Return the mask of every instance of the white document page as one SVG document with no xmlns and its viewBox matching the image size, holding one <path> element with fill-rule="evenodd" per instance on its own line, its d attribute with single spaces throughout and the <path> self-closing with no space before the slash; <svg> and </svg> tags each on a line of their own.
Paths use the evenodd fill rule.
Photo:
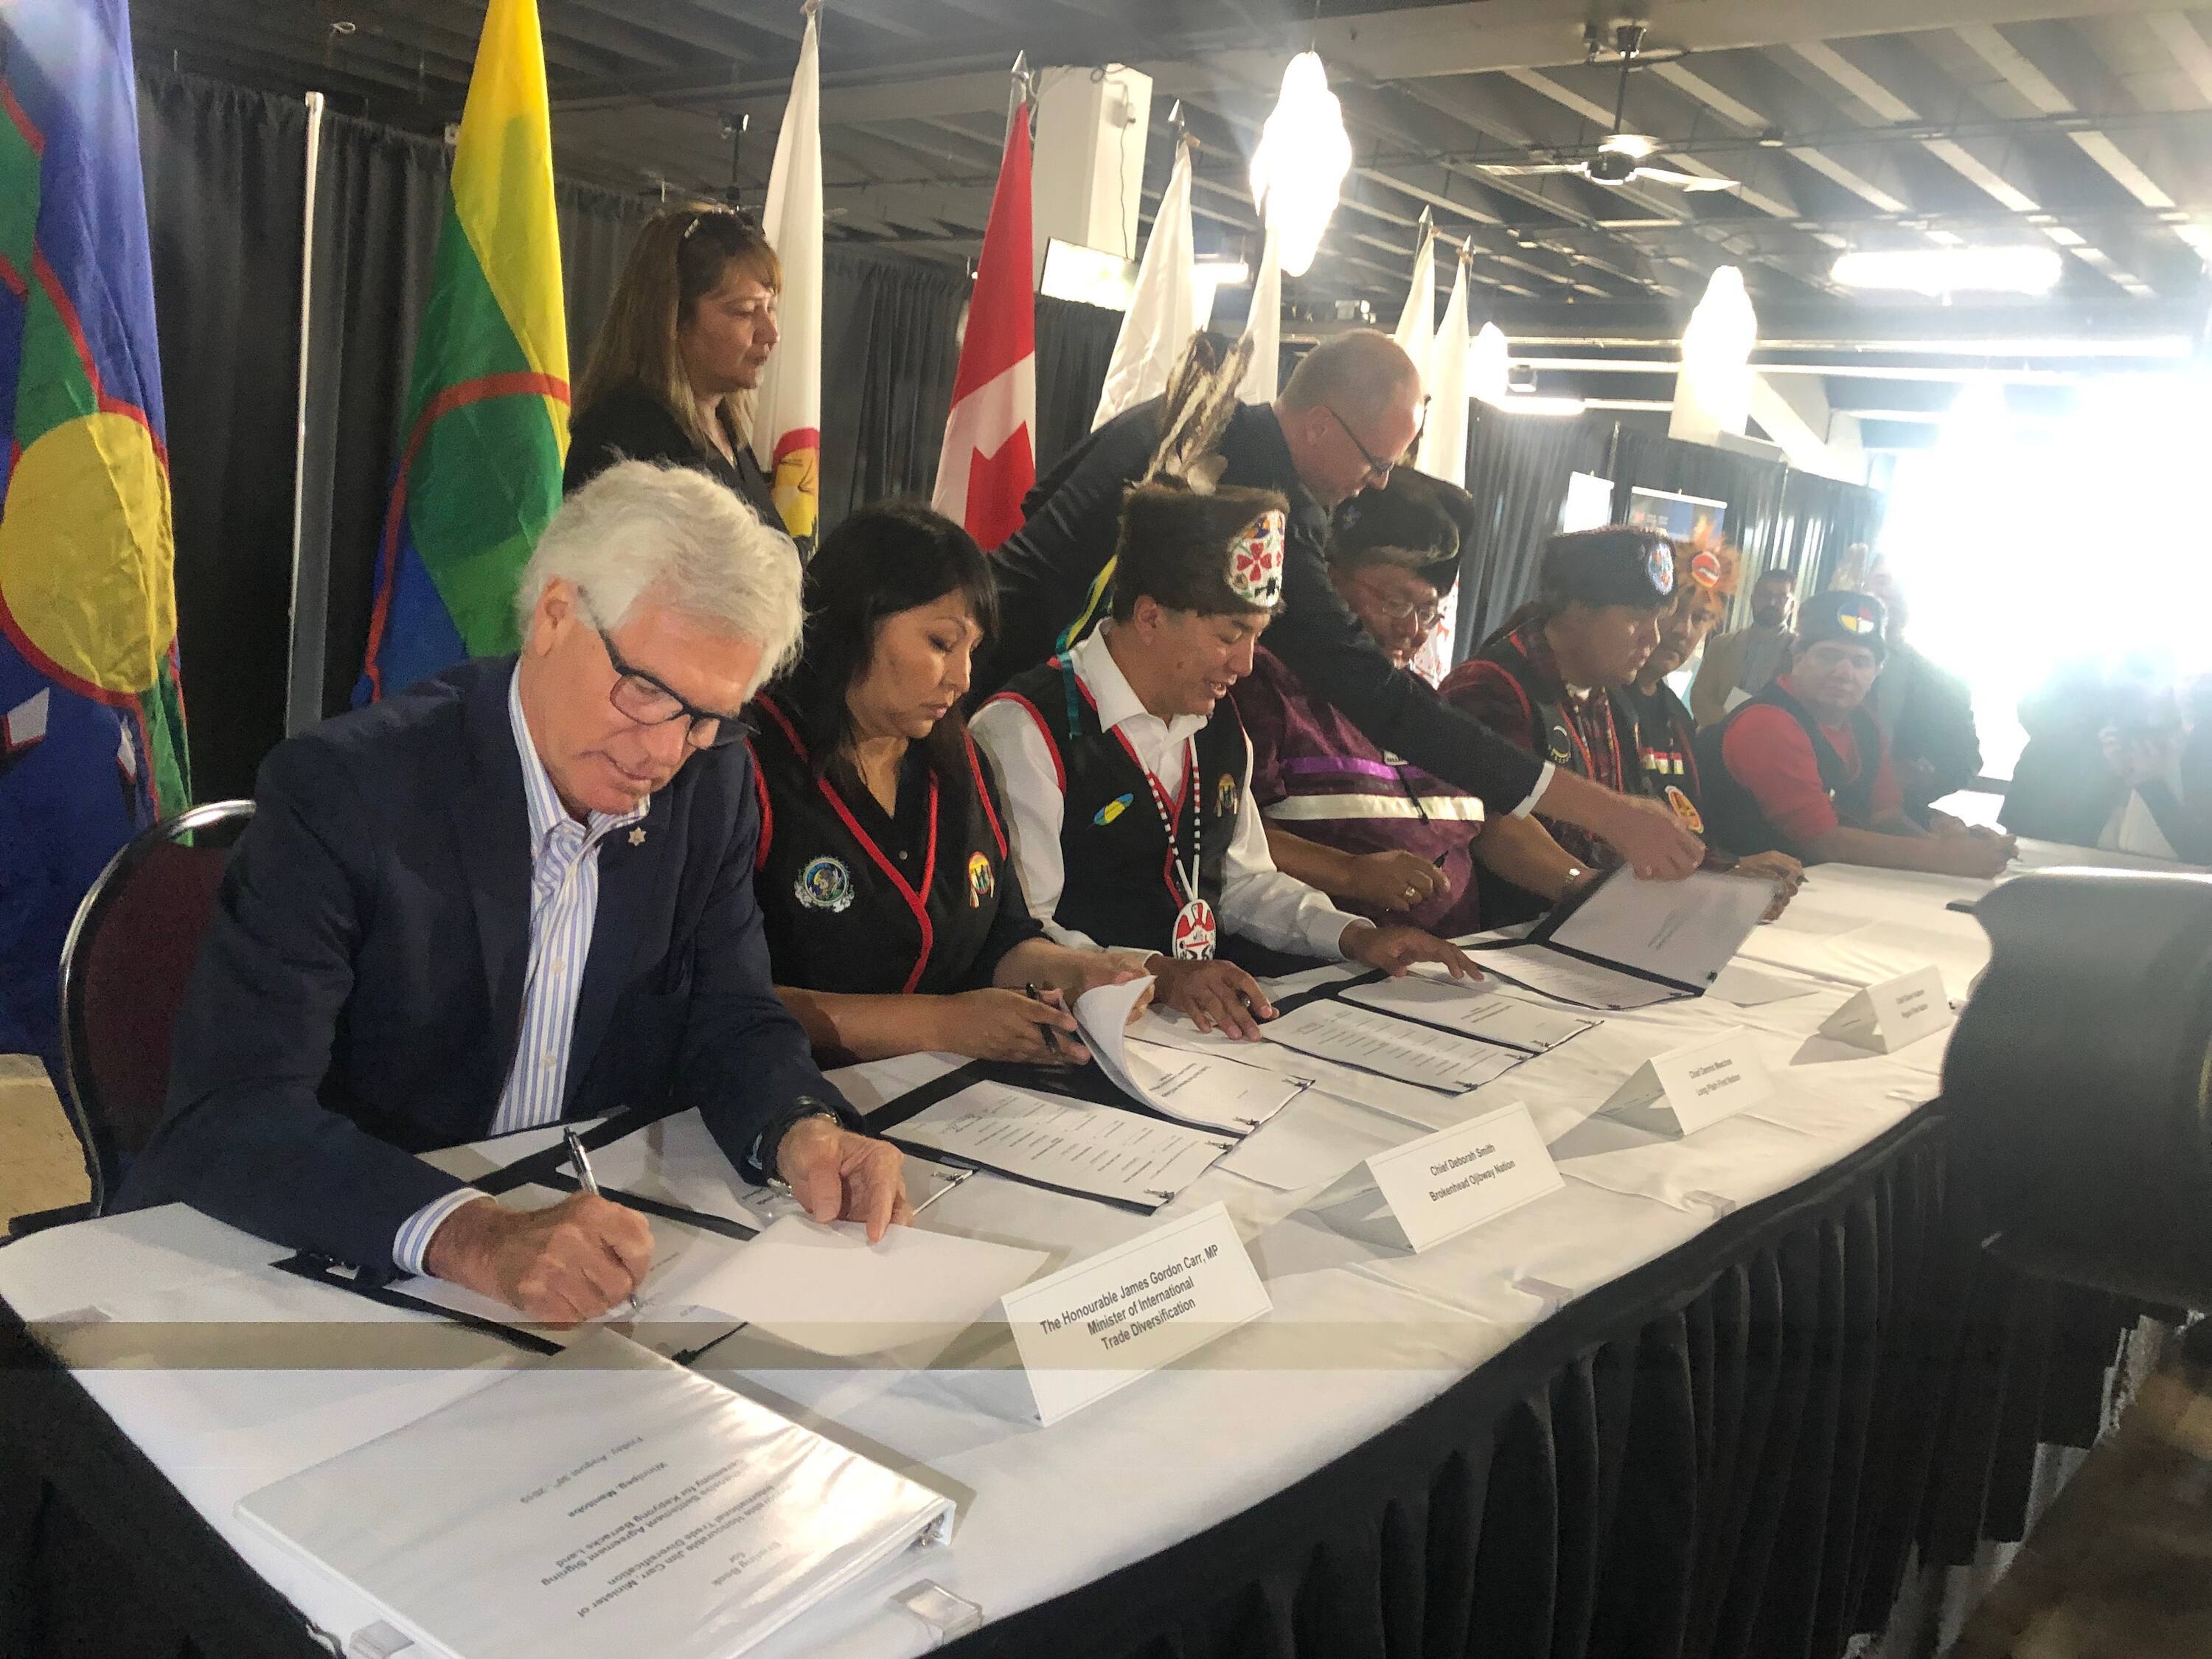
<svg viewBox="0 0 2212 1659">
<path fill-rule="evenodd" d="M 240 1518 L 354 1586 L 407 1636 L 464 1659 L 602 1659 L 611 1653 L 666 1659 L 732 1659 L 810 1607 L 915 1544 L 941 1540 L 951 1522 L 951 1500 L 605 1331 L 580 1345 L 239 1502 Z"/>
<path fill-rule="evenodd" d="M 1655 974 L 1702 991 L 1741 948 L 1774 899 L 1771 881 L 1702 870 L 1680 881 L 1644 881 L 1624 868 L 1609 876 L 1553 933 L 1547 943 L 1643 973 Z"/>
<path fill-rule="evenodd" d="M 1595 1027 L 1598 1022 L 1565 1014 L 1498 993 L 1489 986 L 1410 973 L 1405 977 L 1353 987 L 1342 994 L 1345 999 L 1389 1014 L 1455 1031 L 1482 1042 L 1500 1045 L 1532 1054 L 1545 1052 Z"/>
<path fill-rule="evenodd" d="M 702 1273 L 674 1278 L 666 1294 L 730 1316 L 812 1352 L 837 1356 L 860 1355 L 957 1334 L 1043 1267 L 1048 1253 L 896 1225 L 872 1246 L 861 1223 L 820 1224 L 801 1215 L 774 1222 L 758 1238 L 707 1264 Z"/>
<path fill-rule="evenodd" d="M 1167 1116 L 1196 1127 L 1243 1136 L 1271 1119 L 1311 1085 L 1310 1079 L 1271 1072 L 1226 1057 L 1195 1054 L 1172 1047 L 1131 1040 L 1125 1044 L 1122 1058 L 1131 1080 L 1143 1091 L 1137 1097 Z"/>
<path fill-rule="evenodd" d="M 1198 1127 L 1244 1135 L 1277 1113 L 1308 1085 L 1304 1080 L 1283 1078 L 1222 1056 L 1200 1055 L 1133 1039 L 1127 1030 L 1131 1011 L 1152 981 L 1147 979 L 1092 988 L 1078 1000 L 1075 1012 L 1086 1045 L 1109 1079 L 1131 1098 L 1176 1121 Z"/>
<path fill-rule="evenodd" d="M 1307 1003 L 1261 1026 L 1263 1036 L 1273 1042 L 1391 1078 L 1447 1092 L 1464 1092 L 1500 1076 L 1528 1056 L 1518 1050 L 1503 1048 L 1365 1009 L 1323 999 Z"/>
<path fill-rule="evenodd" d="M 1552 999 L 1594 1010 L 1620 1012 L 1686 998 L 1691 993 L 1623 972 L 1590 963 L 1540 945 L 1524 944 L 1492 949 L 1478 948 L 1474 957 L 1486 972 Z"/>
<path fill-rule="evenodd" d="M 772 1192 L 751 1187 L 743 1180 L 696 1111 L 687 1111 L 655 1121 L 591 1152 L 595 1176 L 605 1190 L 632 1193 L 760 1229 L 777 1213 Z"/>
<path fill-rule="evenodd" d="M 890 1139 L 1036 1184 L 1152 1210 L 1168 1203 L 1236 1144 L 1233 1137 L 1202 1133 L 1117 1109 L 1054 1099 L 1012 1086 L 985 1082 L 973 1084 L 888 1131 Z"/>
</svg>

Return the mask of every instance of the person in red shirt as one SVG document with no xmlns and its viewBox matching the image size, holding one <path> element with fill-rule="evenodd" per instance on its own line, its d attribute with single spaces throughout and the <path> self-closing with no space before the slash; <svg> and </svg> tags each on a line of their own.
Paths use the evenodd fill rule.
<svg viewBox="0 0 2212 1659">
<path fill-rule="evenodd" d="M 1887 748 L 1864 704 L 1882 665 L 1887 618 L 1881 601 L 1863 592 L 1833 591 L 1815 597 L 1802 607 L 1789 670 L 1765 690 L 1698 738 L 1698 757 L 1707 825 L 1717 841 L 1744 854 L 1781 849 L 1812 864 L 1828 860 L 1986 878 L 2002 872 L 2015 850 L 2012 838 L 1948 822 L 1931 833 L 1906 817 Z"/>
</svg>

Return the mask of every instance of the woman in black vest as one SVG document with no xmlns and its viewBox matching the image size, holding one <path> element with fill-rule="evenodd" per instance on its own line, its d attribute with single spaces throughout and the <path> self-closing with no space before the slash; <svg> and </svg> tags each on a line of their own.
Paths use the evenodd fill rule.
<svg viewBox="0 0 2212 1659">
<path fill-rule="evenodd" d="M 884 506 L 856 512 L 827 538 L 806 572 L 807 647 L 799 665 L 757 702 L 754 750 L 763 821 L 755 882 L 777 989 L 820 1052 L 852 1060 L 933 1050 L 1006 1060 L 1081 1063 L 1070 1006 L 1084 989 L 1137 977 L 1135 969 L 1107 953 L 1076 951 L 1048 941 L 1030 915 L 1012 861 L 995 784 L 958 711 L 973 656 L 995 620 L 995 590 L 986 558 L 960 526 L 921 507 Z"/>
</svg>

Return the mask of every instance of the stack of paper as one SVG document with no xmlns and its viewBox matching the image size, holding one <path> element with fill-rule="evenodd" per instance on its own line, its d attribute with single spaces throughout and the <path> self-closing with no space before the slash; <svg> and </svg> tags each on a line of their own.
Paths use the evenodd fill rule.
<svg viewBox="0 0 2212 1659">
<path fill-rule="evenodd" d="M 1089 1106 L 991 1082 L 971 1085 L 888 1130 L 888 1139 L 1053 1189 L 1104 1200 L 1152 1212 L 1172 1200 L 1236 1144 L 1234 1137 L 1204 1133 L 1110 1108 Z"/>
<path fill-rule="evenodd" d="M 654 1655 L 656 1659 L 730 1659 L 892 1557 L 950 1535 L 951 1500 L 605 1331 L 585 1343 L 239 1502 L 240 1519 L 350 1584 L 406 1636 L 459 1659 L 602 1659 L 608 1654 Z"/>
<path fill-rule="evenodd" d="M 1398 1080 L 1448 1092 L 1464 1092 L 1502 1075 L 1527 1057 L 1526 1054 L 1339 1002 L 1316 999 L 1283 1014 L 1261 1028 L 1270 1042 Z"/>
<path fill-rule="evenodd" d="M 1345 999 L 1401 1018 L 1455 1031 L 1480 1042 L 1534 1054 L 1545 1052 L 1590 1030 L 1600 1022 L 1565 1014 L 1498 993 L 1487 985 L 1423 975 L 1416 971 L 1402 978 L 1352 987 L 1343 993 Z"/>
<path fill-rule="evenodd" d="M 1225 1056 L 1197 1054 L 1135 1039 L 1127 1035 L 1131 1012 L 1152 981 L 1147 979 L 1093 988 L 1078 1000 L 1075 1011 L 1086 1044 L 1106 1076 L 1133 1100 L 1178 1122 L 1244 1135 L 1267 1121 L 1310 1085 L 1308 1079 L 1284 1077 Z"/>
</svg>

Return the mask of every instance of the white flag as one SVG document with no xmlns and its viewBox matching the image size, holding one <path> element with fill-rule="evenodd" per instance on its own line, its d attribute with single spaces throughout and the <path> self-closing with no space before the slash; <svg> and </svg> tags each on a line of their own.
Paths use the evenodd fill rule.
<svg viewBox="0 0 2212 1659">
<path fill-rule="evenodd" d="M 1194 243 L 1191 207 L 1191 146 L 1178 142 L 1173 171 L 1160 201 L 1141 261 L 1132 298 L 1117 337 L 1093 422 L 1093 430 L 1127 409 L 1163 394 L 1173 368 L 1188 343 L 1195 312 Z"/>
<path fill-rule="evenodd" d="M 1468 432 L 1469 286 L 1470 261 L 1462 251 L 1443 322 L 1432 342 L 1425 382 L 1430 398 L 1417 458 L 1419 471 L 1456 486 L 1464 486 Z M 1448 597 L 1440 622 L 1410 665 L 1415 672 L 1436 684 L 1453 667 L 1457 602 Z"/>
<path fill-rule="evenodd" d="M 1416 255 L 1412 286 L 1392 338 L 1407 354 L 1424 376 L 1425 390 L 1435 331 L 1434 230 L 1425 228 Z"/>
<path fill-rule="evenodd" d="M 1420 472 L 1459 486 L 1464 486 L 1468 425 L 1469 261 L 1462 255 L 1443 325 L 1437 330 L 1423 382 L 1430 400 L 1416 463 Z"/>
<path fill-rule="evenodd" d="M 1281 275 L 1278 230 L 1271 224 L 1265 234 L 1260 266 L 1255 276 L 1246 332 L 1253 341 L 1253 354 L 1238 392 L 1240 401 L 1248 404 L 1273 404 L 1277 396 L 1280 343 Z"/>
<path fill-rule="evenodd" d="M 819 512 L 823 193 L 819 120 L 818 4 L 808 6 L 805 30 L 770 173 L 763 227 L 781 264 L 783 280 L 778 317 L 781 339 L 763 373 L 755 402 L 752 439 L 756 459 L 772 480 L 774 497 L 787 532 L 810 553 L 817 532 Z"/>
</svg>

